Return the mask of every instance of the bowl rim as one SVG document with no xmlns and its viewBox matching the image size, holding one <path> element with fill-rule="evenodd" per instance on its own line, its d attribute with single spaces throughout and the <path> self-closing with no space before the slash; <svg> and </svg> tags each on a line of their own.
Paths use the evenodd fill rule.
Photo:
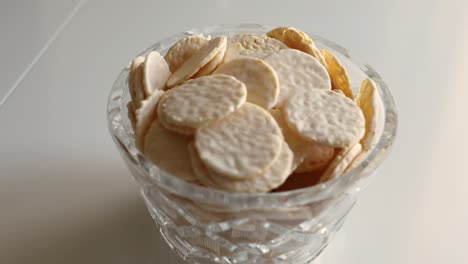
<svg viewBox="0 0 468 264">
<path fill-rule="evenodd" d="M 275 208 L 287 206 L 297 206 L 334 197 L 338 195 L 356 192 L 363 188 L 367 179 L 382 163 L 387 156 L 396 136 L 398 119 L 396 107 L 389 88 L 378 73 L 370 66 L 354 56 L 348 50 L 333 42 L 317 35 L 308 33 L 313 40 L 339 53 L 357 66 L 375 83 L 382 100 L 383 106 L 384 120 L 382 132 L 377 142 L 365 158 L 341 176 L 332 180 L 309 187 L 282 192 L 266 193 L 235 193 L 212 189 L 186 182 L 162 170 L 147 160 L 136 148 L 131 134 L 126 131 L 123 125 L 123 120 L 128 119 L 122 104 L 121 100 L 126 84 L 130 63 L 120 72 L 109 94 L 107 108 L 108 127 L 114 141 L 121 153 L 128 166 L 135 170 L 145 178 L 136 180 L 142 185 L 159 186 L 177 195 L 193 200 L 211 204 L 215 206 L 226 206 L 240 208 Z M 255 24 L 220 24 L 220 25 L 201 27 L 192 29 L 171 36 L 158 42 L 139 54 L 143 55 L 154 50 L 158 51 L 169 47 L 176 41 L 185 36 L 200 33 L 214 35 L 248 32 L 255 33 L 263 33 L 278 26 Z"/>
</svg>

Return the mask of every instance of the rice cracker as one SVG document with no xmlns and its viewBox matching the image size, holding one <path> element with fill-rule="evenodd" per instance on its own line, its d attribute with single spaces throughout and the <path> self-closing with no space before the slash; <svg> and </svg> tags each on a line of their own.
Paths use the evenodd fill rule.
<svg viewBox="0 0 468 264">
<path fill-rule="evenodd" d="M 353 145 L 341 150 L 341 151 L 330 164 L 329 166 L 322 175 L 320 179 L 320 182 L 328 181 L 336 178 L 342 175 L 353 161 L 361 152 L 362 148 L 361 144 L 357 143 Z"/>
<path fill-rule="evenodd" d="M 287 102 L 284 108 L 285 119 L 290 127 L 303 138 L 312 142 L 316 142 L 333 147 L 345 147 L 353 144 L 359 141 L 365 133 L 365 120 L 361 109 L 351 99 L 330 90 L 310 89 L 303 92 L 294 94 Z"/>
<path fill-rule="evenodd" d="M 231 180 L 227 179 L 221 175 L 208 171 L 210 174 L 210 179 L 221 189 L 233 192 L 260 193 L 267 192 L 276 188 L 285 182 L 287 178 L 292 171 L 293 154 L 287 143 L 283 141 L 280 153 L 272 165 L 265 170 L 262 174 L 255 177 L 241 180 Z"/>
<path fill-rule="evenodd" d="M 159 122 L 164 128 L 177 133 L 183 135 L 187 136 L 192 135 L 195 133 L 195 129 L 191 127 L 183 126 L 179 126 L 168 123 L 164 114 L 162 114 L 162 107 L 164 104 L 166 100 L 168 95 L 173 91 L 171 90 L 170 90 L 161 96 L 160 101 L 158 104 L 157 110 L 157 114 Z"/>
<path fill-rule="evenodd" d="M 270 109 L 276 104 L 279 94 L 279 82 L 276 74 L 272 67 L 267 64 L 262 60 L 254 58 L 237 58 L 239 59 L 232 60 L 220 66 L 213 74 L 224 74 L 232 76 L 244 83 L 247 89 L 247 101 L 258 105 L 266 109 Z"/>
<path fill-rule="evenodd" d="M 264 109 L 254 104 L 249 103 L 245 103 L 240 109 L 221 120 L 210 125 L 198 129 L 195 134 L 195 145 L 202 161 L 208 168 L 216 173 L 235 180 L 239 180 L 254 177 L 259 175 L 272 165 L 275 160 L 279 155 L 283 139 L 280 129 L 271 115 Z"/>
<path fill-rule="evenodd" d="M 146 95 L 143 84 L 143 63 L 146 57 L 139 56 L 133 60 L 130 69 L 128 80 L 130 95 L 133 102 L 135 108 L 139 108 L 141 103 L 146 97 Z"/>
<path fill-rule="evenodd" d="M 195 180 L 190 162 L 190 158 L 188 150 L 188 146 L 192 140 L 192 137 L 184 136 L 168 130 L 162 127 L 157 119 L 152 122 L 146 135 L 144 143 L 144 153 L 145 157 L 161 169 L 171 174 L 172 175 L 187 181 L 191 181 Z"/>
<path fill-rule="evenodd" d="M 379 93 L 373 81 L 369 79 L 366 79 L 361 82 L 355 101 L 362 111 L 364 115 L 366 122 L 365 126 L 366 130 L 365 134 L 361 141 L 364 150 L 369 150 L 375 145 L 377 140 L 380 135 L 379 123 L 383 119 L 381 115 L 383 114 L 383 104 L 380 97 Z"/>
<path fill-rule="evenodd" d="M 159 53 L 155 51 L 150 51 L 152 52 L 148 53 L 143 64 L 143 86 L 146 96 L 145 98 L 149 97 L 153 92 L 157 90 L 161 90 L 165 89 L 168 80 L 171 74 L 171 72 L 168 65 L 164 59 Z"/>
<path fill-rule="evenodd" d="M 282 42 L 290 48 L 299 50 L 308 54 L 312 56 L 320 62 L 323 66 L 327 65 L 323 57 L 319 51 L 316 47 L 311 38 L 304 32 L 295 28 L 291 27 L 285 28 L 286 27 L 281 27 L 272 30 L 266 34 L 268 36 L 274 38 Z"/>
<path fill-rule="evenodd" d="M 203 126 L 220 119 L 235 111 L 245 103 L 247 95 L 247 91 L 245 85 L 234 77 L 222 74 L 202 77 L 190 80 L 176 87 L 169 92 L 164 102 L 161 103 L 160 115 L 164 118 L 167 123 L 177 126 L 182 126 L 196 128 Z"/>
<path fill-rule="evenodd" d="M 274 52 L 279 50 L 288 48 L 283 43 L 273 38 L 264 35 L 246 34 L 242 34 L 235 36 L 231 37 L 227 47 L 226 53 L 224 61 L 227 62 L 234 59 L 242 57 L 250 57 L 262 59 Z"/>
<path fill-rule="evenodd" d="M 348 74 L 346 70 L 339 61 L 334 54 L 324 48 L 321 52 L 326 62 L 326 68 L 330 76 L 331 81 L 332 85 L 332 88 L 343 92 L 348 98 L 352 99 L 354 98 L 350 83 Z"/>
<path fill-rule="evenodd" d="M 189 58 L 172 74 L 167 83 L 167 86 L 170 88 L 180 84 L 184 82 L 196 74 L 199 70 L 210 62 L 221 50 L 226 49 L 226 43 L 227 41 L 225 36 L 221 36 L 211 40 L 204 46 Z"/>
<path fill-rule="evenodd" d="M 298 50 L 290 49 L 283 49 L 266 57 L 264 61 L 274 69 L 279 79 L 280 89 L 278 101 L 276 106 L 280 107 L 283 105 L 290 95 L 300 92 L 300 90 L 317 89 L 331 90 L 331 85 L 330 78 L 326 69 L 311 56 Z"/>
<path fill-rule="evenodd" d="M 144 151 L 144 142 L 145 136 L 148 131 L 151 124 L 157 117 L 157 113 L 156 108 L 159 101 L 164 92 L 160 90 L 156 90 L 146 99 L 142 102 L 140 107 L 135 111 L 136 125 L 134 129 L 135 135 L 135 143 L 137 148 L 143 153 Z"/>
<path fill-rule="evenodd" d="M 175 72 L 182 64 L 194 54 L 208 43 L 210 39 L 206 37 L 201 34 L 195 34 L 197 35 L 192 35 L 182 39 L 177 42 L 169 49 L 164 58 L 169 66 L 171 72 Z"/>
</svg>

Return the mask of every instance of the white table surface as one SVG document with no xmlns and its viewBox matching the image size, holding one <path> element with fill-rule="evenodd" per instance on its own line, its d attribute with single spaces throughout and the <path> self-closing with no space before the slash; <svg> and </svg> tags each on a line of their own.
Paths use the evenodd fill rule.
<svg viewBox="0 0 468 264">
<path fill-rule="evenodd" d="M 105 112 L 107 94 L 118 72 L 133 56 L 151 44 L 172 34 L 197 26 L 224 23 L 251 22 L 294 26 L 324 36 L 348 48 L 375 68 L 392 89 L 399 111 L 399 129 L 396 145 L 370 186 L 362 194 L 344 226 L 320 258 L 322 264 L 468 263 L 468 172 L 467 168 L 468 130 L 468 29 L 468 2 L 453 0 L 378 1 L 370 0 L 342 1 L 297 1 L 213 0 L 185 1 L 35 0 L 0 1 L 0 103 L 0 195 L 0 263 L 182 263 L 163 241 L 139 197 L 137 190 L 108 135 Z"/>
</svg>

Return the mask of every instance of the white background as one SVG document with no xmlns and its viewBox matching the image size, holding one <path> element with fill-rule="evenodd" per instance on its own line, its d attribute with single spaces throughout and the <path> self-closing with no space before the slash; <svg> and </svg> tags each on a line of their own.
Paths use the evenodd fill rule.
<svg viewBox="0 0 468 264">
<path fill-rule="evenodd" d="M 468 132 L 468 29 L 468 1 L 409 0 L 303 1 L 207 0 L 190 1 L 32 0 L 2 0 L 0 7 L 0 125 L 0 263 L 183 263 L 166 246 L 146 210 L 107 132 L 105 112 L 107 95 L 116 76 L 131 58 L 153 43 L 174 33 L 195 27 L 212 24 L 249 22 L 294 26 L 335 41 L 363 58 L 381 74 L 392 90 L 399 110 L 399 127 L 396 145 L 370 186 L 360 195 L 358 203 L 335 239 L 320 258 L 322 264 L 468 263 L 468 173 L 467 166 Z"/>
</svg>

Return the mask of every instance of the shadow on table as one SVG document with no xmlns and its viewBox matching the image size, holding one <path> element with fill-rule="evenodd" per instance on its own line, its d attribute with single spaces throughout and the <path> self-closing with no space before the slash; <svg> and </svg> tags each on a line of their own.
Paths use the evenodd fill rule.
<svg viewBox="0 0 468 264">
<path fill-rule="evenodd" d="M 5 198 L 0 204 L 4 216 L 0 225 L 0 263 L 45 263 L 49 264 L 100 263 L 143 263 L 147 264 L 160 263 L 184 263 L 169 248 L 164 242 L 139 195 L 136 187 L 130 184 L 128 171 L 119 169 L 103 169 L 96 166 L 70 166 L 66 168 L 30 168 L 22 163 L 23 169 L 15 171 L 19 173 L 28 173 L 27 182 L 22 182 L 20 175 L 11 178 L 19 180 L 9 181 L 7 186 L 0 186 L 0 199 Z M 115 178 L 118 183 L 109 182 L 109 178 Z"/>
</svg>

